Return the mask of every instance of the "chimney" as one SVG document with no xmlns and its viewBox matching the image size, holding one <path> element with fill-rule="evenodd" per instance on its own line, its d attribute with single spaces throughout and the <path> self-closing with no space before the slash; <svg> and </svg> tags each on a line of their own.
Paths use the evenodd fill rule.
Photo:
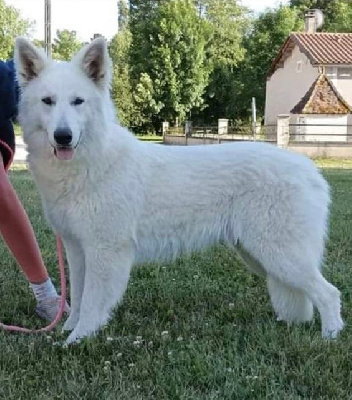
<svg viewBox="0 0 352 400">
<path fill-rule="evenodd" d="M 310 33 L 308 34 L 316 33 L 317 27 L 316 14 L 315 10 L 308 10 L 306 14 L 305 15 L 305 33 Z"/>
</svg>

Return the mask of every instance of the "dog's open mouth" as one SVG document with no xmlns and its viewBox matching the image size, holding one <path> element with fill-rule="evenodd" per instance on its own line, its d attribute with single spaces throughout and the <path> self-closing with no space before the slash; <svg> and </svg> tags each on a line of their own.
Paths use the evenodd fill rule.
<svg viewBox="0 0 352 400">
<path fill-rule="evenodd" d="M 74 148 L 72 147 L 56 147 L 58 148 L 54 148 L 54 153 L 57 158 L 57 159 L 62 160 L 68 161 L 73 159 L 74 153 Z"/>
</svg>

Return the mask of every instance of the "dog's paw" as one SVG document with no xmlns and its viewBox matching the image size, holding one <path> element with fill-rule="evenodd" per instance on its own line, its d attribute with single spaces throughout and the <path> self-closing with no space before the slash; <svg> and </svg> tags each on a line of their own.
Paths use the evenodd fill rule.
<svg viewBox="0 0 352 400">
<path fill-rule="evenodd" d="M 79 320 L 79 315 L 71 313 L 67 320 L 65 322 L 62 328 L 62 332 L 69 331 L 73 331 L 77 325 Z"/>
<path fill-rule="evenodd" d="M 74 332 L 76 331 L 73 331 L 67 338 L 65 342 L 65 345 L 71 345 L 77 343 L 79 343 L 81 337 Z"/>
<path fill-rule="evenodd" d="M 89 336 L 95 335 L 95 331 L 90 328 L 91 327 L 86 327 L 85 325 L 80 322 L 79 322 L 72 332 L 70 334 L 66 340 L 65 342 L 67 345 L 77 343 L 79 340 Z"/>
<path fill-rule="evenodd" d="M 332 340 L 337 339 L 338 336 L 340 331 L 343 329 L 344 324 L 341 318 L 340 319 L 339 317 L 334 326 L 326 327 L 325 326 L 322 330 L 322 338 L 326 340 Z"/>
</svg>

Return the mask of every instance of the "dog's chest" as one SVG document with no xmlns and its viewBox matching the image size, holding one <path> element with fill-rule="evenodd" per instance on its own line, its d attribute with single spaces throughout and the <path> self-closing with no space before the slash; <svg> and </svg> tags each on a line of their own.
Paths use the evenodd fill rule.
<svg viewBox="0 0 352 400">
<path fill-rule="evenodd" d="M 47 184 L 44 188 L 39 184 L 41 190 L 44 209 L 46 217 L 54 229 L 56 231 L 62 235 L 69 235 L 80 236 L 91 228 L 92 224 L 103 204 L 103 199 L 100 193 L 87 185 L 83 185 L 82 182 L 73 183 L 71 184 L 50 186 L 50 189 Z"/>
</svg>

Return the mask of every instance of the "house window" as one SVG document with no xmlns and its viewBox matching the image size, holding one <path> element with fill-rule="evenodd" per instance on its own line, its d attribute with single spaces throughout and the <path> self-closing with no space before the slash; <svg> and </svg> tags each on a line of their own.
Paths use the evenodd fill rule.
<svg viewBox="0 0 352 400">
<path fill-rule="evenodd" d="M 300 59 L 298 62 L 297 60 L 296 67 L 296 71 L 297 73 L 301 73 L 302 72 L 303 64 L 303 63 Z"/>
<path fill-rule="evenodd" d="M 352 77 L 352 68 L 350 67 L 339 67 L 338 70 L 338 79 L 351 79 Z"/>
</svg>

